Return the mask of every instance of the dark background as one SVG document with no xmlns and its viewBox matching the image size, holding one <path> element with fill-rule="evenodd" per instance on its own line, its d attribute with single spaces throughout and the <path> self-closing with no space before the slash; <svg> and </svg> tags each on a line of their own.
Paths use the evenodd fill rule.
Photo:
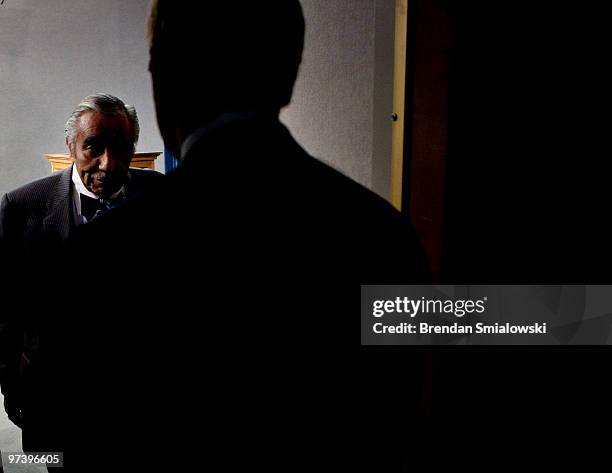
<svg viewBox="0 0 612 473">
<path fill-rule="evenodd" d="M 445 251 L 448 258 L 446 277 L 453 280 L 473 281 L 539 283 L 602 283 L 610 281 L 610 234 L 606 216 L 610 209 L 608 132 L 606 53 L 610 44 L 606 15 L 603 7 L 592 7 L 587 3 L 523 5 L 513 2 L 497 2 L 493 8 L 463 2 L 451 5 L 453 45 L 450 76 L 448 182 L 448 220 Z"/>
<path fill-rule="evenodd" d="M 605 6 L 581 2 L 496 2 L 416 0 L 410 6 L 409 62 L 410 66 L 408 97 L 412 120 L 407 130 L 408 184 L 404 198 L 427 249 L 437 281 L 445 283 L 554 284 L 601 284 L 609 282 L 610 253 L 609 208 L 608 89 L 609 26 Z"/>
<path fill-rule="evenodd" d="M 411 7 L 413 32 L 417 39 L 411 51 L 413 121 L 409 130 L 410 188 L 404 196 L 430 256 L 437 281 L 449 284 L 603 284 L 611 281 L 612 241 L 608 223 L 610 212 L 609 92 L 610 20 L 603 3 L 575 2 L 493 2 L 414 0 Z M 361 347 L 362 376 L 379 397 L 397 400 L 396 405 L 415 406 L 409 411 L 397 409 L 393 418 L 374 417 L 370 428 L 387 433 L 396 442 L 385 450 L 398 452 L 395 460 L 410 472 L 442 465 L 458 467 L 543 466 L 548 469 L 580 463 L 583 467 L 606 456 L 588 434 L 610 422 L 612 357 L 608 347 L 454 347 L 425 349 L 400 347 Z M 423 159 L 434 148 L 435 163 L 424 166 Z M 441 139 L 435 144 L 426 137 L 433 131 Z"/>
</svg>

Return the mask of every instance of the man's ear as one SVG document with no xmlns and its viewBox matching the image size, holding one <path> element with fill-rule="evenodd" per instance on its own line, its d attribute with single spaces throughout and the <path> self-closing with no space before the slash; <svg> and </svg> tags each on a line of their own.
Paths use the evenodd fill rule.
<svg viewBox="0 0 612 473">
<path fill-rule="evenodd" d="M 66 137 L 65 139 L 65 143 L 68 149 L 70 155 L 72 158 L 72 150 L 70 145 L 69 142 L 68 138 Z"/>
</svg>

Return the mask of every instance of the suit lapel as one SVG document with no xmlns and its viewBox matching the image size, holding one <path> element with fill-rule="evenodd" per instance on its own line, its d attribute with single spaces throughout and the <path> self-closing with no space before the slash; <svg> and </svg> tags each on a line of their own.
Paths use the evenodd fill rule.
<svg viewBox="0 0 612 473">
<path fill-rule="evenodd" d="M 43 221 L 43 232 L 48 235 L 52 235 L 56 237 L 61 241 L 65 241 L 68 237 L 73 226 L 72 215 L 71 181 L 72 165 L 61 173 L 58 181 L 55 187 L 51 193 L 47 202 L 47 214 Z"/>
</svg>

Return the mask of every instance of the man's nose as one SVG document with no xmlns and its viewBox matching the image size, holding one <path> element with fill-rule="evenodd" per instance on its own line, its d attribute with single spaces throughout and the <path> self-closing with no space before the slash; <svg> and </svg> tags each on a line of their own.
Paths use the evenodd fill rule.
<svg viewBox="0 0 612 473">
<path fill-rule="evenodd" d="M 100 170 L 108 172 L 114 170 L 117 164 L 114 154 L 110 149 L 106 148 L 101 156 L 100 156 L 98 168 Z"/>
</svg>

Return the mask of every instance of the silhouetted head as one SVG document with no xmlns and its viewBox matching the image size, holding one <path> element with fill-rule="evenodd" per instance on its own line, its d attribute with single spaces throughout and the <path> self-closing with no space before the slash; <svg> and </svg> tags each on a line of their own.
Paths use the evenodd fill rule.
<svg viewBox="0 0 612 473">
<path fill-rule="evenodd" d="M 153 0 L 149 20 L 150 68 L 159 127 L 167 147 L 178 157 L 180 144 L 192 131 L 222 112 L 253 109 L 277 112 L 290 101 L 302 55 L 304 36 L 304 20 L 301 7 L 298 0 L 268 0 L 260 2 L 250 0 L 197 2 L 174 0 Z"/>
<path fill-rule="evenodd" d="M 86 97 L 74 110 L 67 121 L 65 131 L 65 140 L 82 182 L 88 190 L 103 198 L 107 198 L 120 189 L 126 179 L 139 134 L 139 125 L 136 110 L 116 97 L 108 94 L 97 94 Z"/>
</svg>

